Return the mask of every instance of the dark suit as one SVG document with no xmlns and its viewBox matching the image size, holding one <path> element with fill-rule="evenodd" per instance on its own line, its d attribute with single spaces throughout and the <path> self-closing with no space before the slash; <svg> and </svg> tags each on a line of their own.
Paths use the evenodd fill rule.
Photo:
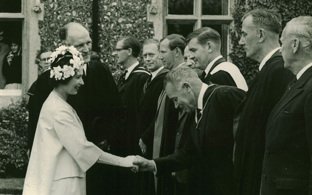
<svg viewBox="0 0 312 195">
<path fill-rule="evenodd" d="M 265 139 L 265 151 L 263 165 L 261 189 L 263 195 L 305 195 L 312 194 L 312 151 L 312 78 L 312 68 L 310 67 L 286 92 L 274 108 L 268 120 Z"/>
<path fill-rule="evenodd" d="M 237 195 L 259 195 L 261 173 L 264 148 L 264 144 L 265 128 L 269 114 L 276 103 L 280 98 L 284 92 L 289 82 L 294 77 L 291 73 L 283 68 L 284 63 L 280 52 L 276 52 L 266 63 L 262 69 L 257 74 L 250 87 L 246 98 L 241 106 L 241 111 L 236 137 L 236 145 L 234 158 L 234 170 L 236 182 L 236 191 Z"/>
<path fill-rule="evenodd" d="M 187 167 L 191 167 L 191 174 L 190 178 L 191 184 L 190 194 L 228 195 L 232 195 L 233 191 L 232 159 L 233 139 L 233 116 L 237 105 L 240 103 L 244 96 L 244 92 L 241 90 L 233 87 L 223 86 L 211 86 L 205 92 L 203 101 L 205 105 L 203 109 L 202 120 L 199 120 L 197 125 L 194 124 L 194 128 L 190 132 L 191 136 L 185 146 L 174 154 L 161 158 L 155 159 L 158 175 L 169 172 L 182 169 Z M 208 102 L 208 98 L 211 94 L 211 96 Z"/>
</svg>

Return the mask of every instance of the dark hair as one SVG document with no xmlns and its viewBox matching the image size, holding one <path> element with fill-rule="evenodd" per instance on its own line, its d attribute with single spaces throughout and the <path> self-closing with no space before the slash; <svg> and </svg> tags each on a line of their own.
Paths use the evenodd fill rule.
<svg viewBox="0 0 312 195">
<path fill-rule="evenodd" d="M 74 58 L 73 57 L 71 53 L 67 51 L 64 55 L 58 55 L 56 59 L 50 64 L 51 70 L 54 67 L 60 66 L 62 69 L 64 65 L 69 65 L 70 60 Z M 50 83 L 51 83 L 53 87 L 55 87 L 61 84 L 67 84 L 70 80 L 73 77 L 69 77 L 63 80 L 55 80 L 54 78 L 50 78 Z"/>
<path fill-rule="evenodd" d="M 252 16 L 252 20 L 255 25 L 259 26 L 277 34 L 281 34 L 280 33 L 282 29 L 281 20 L 281 16 L 275 10 L 263 9 L 255 9 L 248 12 L 242 17 L 242 22 L 246 17 L 251 16 Z"/>
<path fill-rule="evenodd" d="M 131 48 L 132 50 L 132 56 L 137 58 L 140 54 L 141 50 L 141 45 L 139 41 L 136 38 L 129 36 L 125 37 L 124 37 L 121 39 L 123 46 L 124 49 L 128 49 Z"/>
<path fill-rule="evenodd" d="M 179 48 L 181 50 L 182 54 L 184 54 L 184 50 L 186 46 L 186 41 L 184 37 L 182 35 L 178 34 L 171 34 L 163 38 L 160 42 L 161 42 L 166 39 L 169 40 L 169 48 L 170 50 L 174 50 L 175 48 Z"/>
<path fill-rule="evenodd" d="M 219 45 L 221 44 L 221 38 L 219 33 L 215 30 L 209 27 L 203 27 L 194 31 L 187 36 L 187 42 L 190 42 L 191 39 L 196 38 L 197 38 L 198 42 L 202 45 L 206 44 L 209 40 L 214 42 L 215 43 Z"/>
</svg>

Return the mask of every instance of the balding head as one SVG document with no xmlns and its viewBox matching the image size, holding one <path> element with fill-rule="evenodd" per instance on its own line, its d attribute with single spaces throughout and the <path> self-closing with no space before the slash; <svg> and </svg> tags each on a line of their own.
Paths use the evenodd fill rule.
<svg viewBox="0 0 312 195">
<path fill-rule="evenodd" d="M 88 31 L 85 27 L 78 23 L 75 22 L 71 22 L 67 24 L 60 30 L 59 36 L 60 34 L 60 39 L 67 45 L 71 45 L 77 48 L 82 54 L 85 62 L 89 62 L 91 58 L 91 54 L 92 44 L 90 36 Z"/>
</svg>

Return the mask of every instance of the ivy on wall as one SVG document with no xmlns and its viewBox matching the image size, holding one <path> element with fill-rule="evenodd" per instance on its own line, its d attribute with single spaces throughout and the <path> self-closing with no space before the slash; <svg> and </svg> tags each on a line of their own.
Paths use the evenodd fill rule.
<svg viewBox="0 0 312 195">
<path fill-rule="evenodd" d="M 147 11 L 146 7 L 149 0 L 100 0 L 99 3 L 99 41 L 100 55 L 103 62 L 109 66 L 116 77 L 120 72 L 120 67 L 116 65 L 114 58 L 112 54 L 118 39 L 124 36 L 133 36 L 137 38 L 142 43 L 144 39 L 153 37 L 154 32 L 151 23 L 147 22 Z"/>
<path fill-rule="evenodd" d="M 287 22 L 293 18 L 302 15 L 311 15 L 312 5 L 312 1 L 308 0 L 287 1 L 281 0 L 237 0 L 234 6 L 233 12 L 234 24 L 234 28 L 230 32 L 231 39 L 232 45 L 232 52 L 229 54 L 234 64 L 236 64 L 240 69 L 248 82 L 249 83 L 255 75 L 258 69 L 258 63 L 252 60 L 245 57 L 245 52 L 243 48 L 239 44 L 240 35 L 241 31 L 241 18 L 246 12 L 256 8 L 264 8 L 273 9 L 280 13 L 282 17 L 282 22 L 283 28 Z"/>
<path fill-rule="evenodd" d="M 88 0 L 68 0 L 64 1 L 56 0 L 41 0 L 44 5 L 44 20 L 39 22 L 39 32 L 41 40 L 41 47 L 46 48 L 55 49 L 59 45 L 60 41 L 58 33 L 59 33 L 59 29 L 69 22 L 74 21 L 80 23 L 86 27 L 91 30 L 92 20 L 92 1 Z"/>
<path fill-rule="evenodd" d="M 96 29 L 92 37 L 97 37 L 93 42 L 94 46 L 93 48 L 98 48 L 99 52 L 100 58 L 105 64 L 109 66 L 114 74 L 118 75 L 120 67 L 115 64 L 114 56 L 112 54 L 118 39 L 123 36 L 133 36 L 137 38 L 142 42 L 145 38 L 151 38 L 153 34 L 152 24 L 147 21 L 146 7 L 150 0 L 98 0 L 94 1 L 86 0 L 69 0 L 65 1 L 51 0 L 44 0 L 44 20 L 39 23 L 41 42 L 43 48 L 50 48 L 54 49 L 59 43 L 58 31 L 60 27 L 71 21 L 75 21 L 81 23 L 89 29 L 92 35 L 92 29 Z M 92 18 L 93 14 L 99 17 L 93 20 L 98 24 L 93 23 Z M 92 3 L 98 4 L 95 7 Z"/>
</svg>

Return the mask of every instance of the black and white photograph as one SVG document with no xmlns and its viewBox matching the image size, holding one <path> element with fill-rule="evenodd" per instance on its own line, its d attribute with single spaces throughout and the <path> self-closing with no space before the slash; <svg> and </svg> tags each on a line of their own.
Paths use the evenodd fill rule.
<svg viewBox="0 0 312 195">
<path fill-rule="evenodd" d="M 308 0 L 133 0 L 0 0 L 0 195 L 308 195 L 312 194 L 312 1 Z"/>
</svg>

